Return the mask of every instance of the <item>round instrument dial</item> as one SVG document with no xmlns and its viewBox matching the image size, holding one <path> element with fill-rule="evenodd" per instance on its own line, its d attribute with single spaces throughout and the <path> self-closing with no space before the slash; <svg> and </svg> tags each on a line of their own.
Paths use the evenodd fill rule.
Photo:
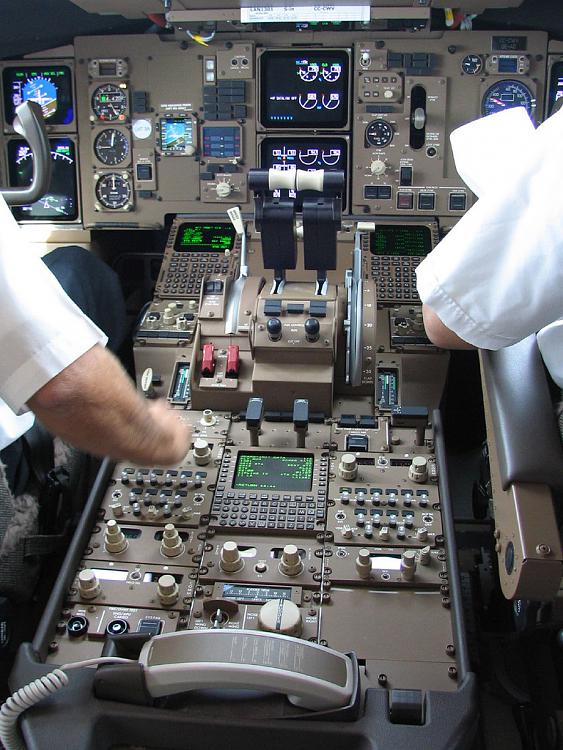
<svg viewBox="0 0 563 750">
<path fill-rule="evenodd" d="M 481 111 L 483 116 L 489 115 L 507 109 L 521 106 L 525 107 L 529 115 L 532 115 L 536 104 L 535 99 L 530 89 L 524 84 L 517 80 L 503 80 L 498 81 L 488 88 L 483 97 Z"/>
<path fill-rule="evenodd" d="M 125 89 L 113 84 L 105 84 L 98 87 L 94 92 L 92 96 L 92 110 L 99 120 L 108 121 L 125 120 L 125 114 L 127 110 L 127 93 Z"/>
<path fill-rule="evenodd" d="M 113 166 L 120 164 L 125 161 L 129 153 L 129 143 L 125 134 L 119 130 L 111 127 L 100 132 L 96 137 L 94 143 L 94 148 L 95 154 L 99 161 L 106 165 Z"/>
<path fill-rule="evenodd" d="M 481 57 L 477 55 L 473 54 L 469 54 L 464 57 L 461 63 L 461 67 L 463 72 L 468 75 L 474 75 L 478 74 L 481 70 L 483 66 L 483 62 Z"/>
<path fill-rule="evenodd" d="M 365 133 L 365 139 L 367 143 L 375 147 L 385 147 L 392 141 L 394 133 L 392 127 L 386 120 L 378 119 L 370 123 L 367 127 Z"/>
<path fill-rule="evenodd" d="M 101 176 L 96 185 L 95 193 L 98 201 L 103 207 L 114 210 L 124 208 L 130 203 L 131 195 L 131 184 L 128 178 L 116 173 L 111 173 Z"/>
</svg>

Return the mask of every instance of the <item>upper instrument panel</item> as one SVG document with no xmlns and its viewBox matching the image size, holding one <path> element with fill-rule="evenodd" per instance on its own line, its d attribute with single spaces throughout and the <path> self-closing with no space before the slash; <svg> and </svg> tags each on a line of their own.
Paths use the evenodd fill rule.
<svg viewBox="0 0 563 750">
<path fill-rule="evenodd" d="M 549 65 L 547 35 L 539 31 L 509 35 L 489 32 L 405 33 L 342 31 L 264 32 L 250 35 L 218 33 L 205 48 L 175 34 L 76 38 L 73 59 L 1 62 L 5 173 L 15 185 L 28 178 L 32 171 L 20 169 L 26 158 L 12 126 L 16 106 L 27 98 L 41 103 L 51 135 L 66 134 L 67 147 L 63 154 L 60 141 L 53 141 L 53 158 L 72 178 L 57 180 L 57 205 L 20 211 L 21 220 L 71 221 L 89 228 L 146 228 L 163 226 L 166 214 L 189 213 L 223 216 L 230 205 L 240 205 L 244 212 L 252 211 L 252 198 L 247 189 L 247 172 L 252 168 L 344 170 L 347 181 L 342 203 L 347 214 L 457 220 L 470 206 L 474 198 L 457 174 L 449 145 L 450 131 L 465 123 L 508 107 L 524 106 L 534 121 L 542 120 L 546 100 L 553 106 L 562 86 L 558 64 Z"/>
</svg>

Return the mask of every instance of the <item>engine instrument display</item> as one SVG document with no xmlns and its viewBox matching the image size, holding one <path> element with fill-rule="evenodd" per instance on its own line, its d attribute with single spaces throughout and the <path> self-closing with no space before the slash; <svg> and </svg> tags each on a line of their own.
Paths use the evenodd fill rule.
<svg viewBox="0 0 563 750">
<path fill-rule="evenodd" d="M 160 121 L 160 147 L 162 152 L 168 155 L 172 154 L 177 155 L 188 155 L 193 152 L 193 121 L 189 118 L 182 117 L 180 118 L 165 118 Z"/>
<path fill-rule="evenodd" d="M 303 49 L 287 51 L 265 51 L 261 58 L 261 124 L 267 128 L 303 128 L 326 129 L 345 128 L 348 122 L 349 57 L 345 50 L 326 50 L 315 52 Z"/>
<path fill-rule="evenodd" d="M 258 453 L 239 451 L 233 485 L 234 489 L 263 490 L 276 490 L 292 492 L 306 492 L 311 489 L 312 483 L 314 459 L 313 455 L 301 454 L 290 454 Z"/>
<path fill-rule="evenodd" d="M 527 112 L 531 116 L 535 110 L 536 102 L 531 90 L 520 80 L 500 80 L 488 88 L 483 97 L 481 109 L 481 115 L 486 116 L 507 109 L 521 106 L 526 108 Z"/>
<path fill-rule="evenodd" d="M 68 138 L 49 138 L 52 163 L 52 171 L 48 191 L 42 198 L 32 204 L 12 208 L 14 215 L 18 220 L 49 220 L 59 222 L 74 221 L 78 216 L 77 186 L 74 142 Z M 33 172 L 33 154 L 25 140 L 11 140 L 8 144 L 8 155 L 10 184 L 14 187 L 24 187 L 31 183 Z"/>
<path fill-rule="evenodd" d="M 181 252 L 222 253 L 233 248 L 236 237 L 236 231 L 233 225 L 229 223 L 184 223 L 179 226 L 174 245 L 174 251 Z"/>
<path fill-rule="evenodd" d="M 261 144 L 261 167 L 266 168 L 272 168 L 280 170 L 286 170 L 299 169 L 309 171 L 321 169 L 330 171 L 341 170 L 347 175 L 347 141 L 343 138 L 319 138 L 313 139 L 289 138 L 266 138 Z M 314 191 L 304 191 L 299 193 L 296 206 L 299 211 L 302 207 L 303 198 L 315 195 Z M 346 195 L 344 192 L 342 204 L 344 209 L 346 208 Z M 288 193 L 292 197 L 296 196 L 296 191 L 282 191 Z"/>
<path fill-rule="evenodd" d="M 390 225 L 376 225 L 375 230 L 370 235 L 370 250 L 373 255 L 394 256 L 426 256 L 432 249 L 431 233 L 429 227 L 420 225 Z"/>
<path fill-rule="evenodd" d="M 122 209 L 130 205 L 132 192 L 130 180 L 125 176 L 115 173 L 109 173 L 101 176 L 96 185 L 95 193 L 98 201 L 105 208 L 113 210 Z"/>
<path fill-rule="evenodd" d="M 125 121 L 128 104 L 127 91 L 125 87 L 113 84 L 105 84 L 98 87 L 93 93 L 91 103 L 92 109 L 97 118 L 102 121 Z"/>
<path fill-rule="evenodd" d="M 74 116 L 72 94 L 71 71 L 67 66 L 48 67 L 39 66 L 35 67 L 6 67 L 3 72 L 3 85 L 6 124 L 11 125 L 15 116 L 16 107 L 26 101 L 34 101 L 40 105 L 44 118 L 49 124 L 58 125 L 67 125 L 73 122 Z"/>
<path fill-rule="evenodd" d="M 126 160 L 129 153 L 129 142 L 125 134 L 121 131 L 114 128 L 108 128 L 101 131 L 96 137 L 94 144 L 94 151 L 99 161 L 108 166 L 114 166 L 122 163 Z"/>
</svg>

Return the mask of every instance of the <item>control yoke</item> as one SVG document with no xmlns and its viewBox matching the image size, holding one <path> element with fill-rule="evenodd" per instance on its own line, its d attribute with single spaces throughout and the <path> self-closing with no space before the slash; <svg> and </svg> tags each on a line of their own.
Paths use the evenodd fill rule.
<svg viewBox="0 0 563 750">
<path fill-rule="evenodd" d="M 31 204 L 40 198 L 48 191 L 51 175 L 51 164 L 50 147 L 46 129 L 40 105 L 32 101 L 27 101 L 16 107 L 16 117 L 13 123 L 14 130 L 25 138 L 31 149 L 33 156 L 33 174 L 31 183 L 28 187 L 18 188 L 3 188 L 0 192 L 8 205 L 14 206 Z"/>
<path fill-rule="evenodd" d="M 308 171 L 300 170 L 254 169 L 249 171 L 248 186 L 254 193 L 256 226 L 262 235 L 263 268 L 274 269 L 274 293 L 279 293 L 285 280 L 285 271 L 296 268 L 297 254 L 295 227 L 295 197 L 291 197 L 292 192 L 307 191 L 303 195 L 303 221 L 304 269 L 317 271 L 317 296 L 326 292 L 327 271 L 336 269 L 337 232 L 341 225 L 342 194 L 345 182 L 344 172 L 340 170 L 330 171 L 320 170 Z M 273 191 L 287 191 L 287 196 L 275 196 Z"/>
</svg>

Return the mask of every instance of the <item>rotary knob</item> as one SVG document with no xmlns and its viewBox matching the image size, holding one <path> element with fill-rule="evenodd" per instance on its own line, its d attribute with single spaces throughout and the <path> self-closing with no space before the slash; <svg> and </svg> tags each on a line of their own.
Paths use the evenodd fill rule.
<svg viewBox="0 0 563 750">
<path fill-rule="evenodd" d="M 377 176 L 381 176 L 385 174 L 387 167 L 386 163 L 380 159 L 376 159 L 371 162 L 370 166 L 370 170 L 373 175 Z"/>
<path fill-rule="evenodd" d="M 401 562 L 401 573 L 404 580 L 410 581 L 414 579 L 417 565 L 417 556 L 416 551 L 411 549 L 412 550 L 405 550 L 402 555 Z"/>
<path fill-rule="evenodd" d="M 78 576 L 78 592 L 81 599 L 88 600 L 96 598 L 101 592 L 101 587 L 97 578 L 93 570 L 89 569 L 83 569 Z"/>
<path fill-rule="evenodd" d="M 211 458 L 211 450 L 208 443 L 205 439 L 201 438 L 197 438 L 194 442 L 194 447 L 193 451 L 194 455 L 195 463 L 200 466 L 206 465 L 210 462 Z"/>
<path fill-rule="evenodd" d="M 230 573 L 240 571 L 244 565 L 244 561 L 241 556 L 236 542 L 232 541 L 228 541 L 223 544 L 220 555 L 220 566 L 223 571 Z"/>
<path fill-rule="evenodd" d="M 165 323 L 170 324 L 174 322 L 177 311 L 177 304 L 173 302 L 168 304 L 164 311 L 163 318 Z"/>
<path fill-rule="evenodd" d="M 177 530 L 174 525 L 174 524 L 170 523 L 165 525 L 160 548 L 161 553 L 167 557 L 175 557 L 181 554 L 184 550 L 184 546 Z"/>
<path fill-rule="evenodd" d="M 222 181 L 217 183 L 215 190 L 218 198 L 227 198 L 231 194 L 232 190 L 231 186 L 228 182 Z"/>
<path fill-rule="evenodd" d="M 303 571 L 304 567 L 300 557 L 298 548 L 294 544 L 289 544 L 284 547 L 281 560 L 279 566 L 280 572 L 288 576 L 294 576 L 298 575 Z"/>
<path fill-rule="evenodd" d="M 358 555 L 355 562 L 356 570 L 361 579 L 366 579 L 370 577 L 371 571 L 371 560 L 370 553 L 368 549 L 363 548 L 358 551 Z"/>
<path fill-rule="evenodd" d="M 166 574 L 159 577 L 157 584 L 157 593 L 160 601 L 163 606 L 171 606 L 175 604 L 179 597 L 179 588 L 174 577 L 170 574 Z"/>
<path fill-rule="evenodd" d="M 342 455 L 338 468 L 338 473 L 340 477 L 348 481 L 351 481 L 356 479 L 358 471 L 356 457 L 350 453 L 346 453 Z"/>
<path fill-rule="evenodd" d="M 265 603 L 261 608 L 258 615 L 258 623 L 261 630 L 285 635 L 298 637 L 301 635 L 303 627 L 301 612 L 295 603 L 289 600 L 281 599 L 272 599 Z"/>
<path fill-rule="evenodd" d="M 128 542 L 120 528 L 119 524 L 111 518 L 107 523 L 104 538 L 105 547 L 108 552 L 115 554 L 123 552 L 128 547 Z"/>
<path fill-rule="evenodd" d="M 417 540 L 422 542 L 426 542 L 428 538 L 428 529 L 425 527 L 421 527 L 417 530 L 416 537 L 417 535 Z"/>
<path fill-rule="evenodd" d="M 431 549 L 429 545 L 419 550 L 419 564 L 426 566 L 431 563 Z"/>
<path fill-rule="evenodd" d="M 317 341 L 319 338 L 320 326 L 319 321 L 315 318 L 310 318 L 305 321 L 304 327 L 307 341 L 312 343 Z"/>
<path fill-rule="evenodd" d="M 270 318 L 266 325 L 268 335 L 271 341 L 277 341 L 281 338 L 282 332 L 282 325 L 281 321 L 277 318 Z"/>
<path fill-rule="evenodd" d="M 409 480 L 419 483 L 425 483 L 428 478 L 428 463 L 426 457 L 422 456 L 414 456 L 411 462 L 411 464 L 408 470 Z"/>
</svg>

